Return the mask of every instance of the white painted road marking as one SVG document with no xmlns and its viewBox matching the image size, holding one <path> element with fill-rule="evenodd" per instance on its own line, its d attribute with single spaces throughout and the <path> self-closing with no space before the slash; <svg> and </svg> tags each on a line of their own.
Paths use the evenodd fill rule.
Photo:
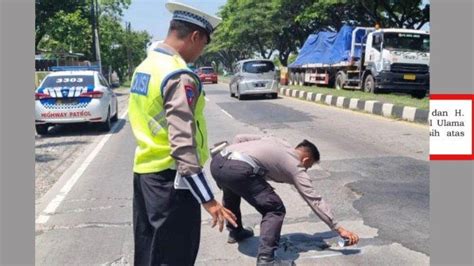
<svg viewBox="0 0 474 266">
<path fill-rule="evenodd" d="M 226 111 L 223 109 L 221 109 L 222 112 L 231 118 L 234 119 L 234 117 Z"/>
<path fill-rule="evenodd" d="M 53 214 L 76 183 L 85 171 L 90 164 L 95 158 L 102 148 L 112 135 L 114 133 L 115 133 L 120 123 L 116 123 L 112 128 L 110 132 L 103 137 L 92 152 L 89 154 L 85 160 L 71 177 L 61 189 L 58 195 L 52 200 L 38 217 L 35 222 L 37 224 L 45 224 L 49 219 L 51 214 Z M 128 111 L 125 111 L 120 117 L 121 120 L 127 115 Z"/>
<path fill-rule="evenodd" d="M 336 254 L 331 254 L 315 255 L 313 256 L 303 257 L 300 259 L 315 259 L 329 257 L 340 256 L 344 254 L 340 253 L 334 253 Z"/>
</svg>

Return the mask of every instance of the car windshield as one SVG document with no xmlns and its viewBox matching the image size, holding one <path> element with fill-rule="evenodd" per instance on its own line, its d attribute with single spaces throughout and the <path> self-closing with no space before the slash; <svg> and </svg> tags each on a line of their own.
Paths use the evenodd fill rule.
<svg viewBox="0 0 474 266">
<path fill-rule="evenodd" d="M 252 61 L 248 62 L 245 62 L 243 66 L 243 71 L 249 73 L 264 73 L 272 71 L 276 70 L 275 69 L 275 67 L 273 63 L 268 61 Z"/>
<path fill-rule="evenodd" d="M 430 36 L 427 34 L 403 33 L 384 33 L 384 48 L 390 50 L 416 51 L 425 52 L 429 52 L 430 48 Z"/>
<path fill-rule="evenodd" d="M 94 77 L 91 75 L 68 75 L 66 76 L 51 76 L 47 77 L 42 86 L 43 87 L 74 87 L 83 86 L 85 87 L 94 85 Z"/>
<path fill-rule="evenodd" d="M 202 67 L 201 72 L 205 74 L 210 74 L 214 73 L 214 72 L 213 68 L 203 68 Z"/>
</svg>

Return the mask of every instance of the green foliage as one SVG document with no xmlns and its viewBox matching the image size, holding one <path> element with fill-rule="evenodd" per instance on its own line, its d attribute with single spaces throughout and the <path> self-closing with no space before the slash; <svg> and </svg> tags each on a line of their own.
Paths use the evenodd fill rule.
<svg viewBox="0 0 474 266">
<path fill-rule="evenodd" d="M 83 52 L 88 55 L 89 50 L 92 39 L 92 31 L 87 18 L 84 18 L 81 10 L 76 10 L 75 12 L 67 13 L 62 10 L 55 13 L 54 17 L 51 17 L 45 25 L 48 29 L 47 34 L 39 43 L 39 47 L 58 52 L 69 52 L 67 51 Z"/>
<path fill-rule="evenodd" d="M 117 17 L 121 17 L 123 15 L 123 11 L 128 8 L 131 3 L 131 0 L 100 0 L 100 13 L 105 15 Z"/>
<path fill-rule="evenodd" d="M 303 11 L 298 17 L 299 21 L 306 24 L 314 24 L 310 27 L 333 30 L 337 30 L 344 24 L 368 26 L 373 26 L 378 23 L 385 28 L 393 27 L 402 28 L 421 28 L 425 23 L 429 21 L 429 11 L 430 5 L 422 6 L 422 0 L 382 0 L 378 1 L 368 0 L 322 0 L 318 1 L 314 1 L 308 6 Z"/>
<path fill-rule="evenodd" d="M 53 17 L 55 17 L 58 12 L 62 12 L 66 14 L 71 13 L 78 12 L 82 12 L 84 16 L 87 8 L 87 2 L 83 0 L 36 0 L 35 3 L 35 49 L 38 45 L 50 28 L 48 25 Z"/>
<path fill-rule="evenodd" d="M 93 45 L 92 18 L 91 6 L 94 0 L 37 0 L 36 3 L 36 48 L 49 51 L 56 53 L 73 51 L 72 52 L 84 54 L 86 59 L 94 61 L 93 55 L 94 49 Z M 124 10 L 131 4 L 131 0 L 95 0 L 100 3 L 97 8 L 99 40 L 103 70 L 108 70 L 109 67 L 117 71 L 121 79 L 137 65 L 146 55 L 146 44 L 152 37 L 146 32 L 139 32 L 130 30 L 126 30 L 124 25 L 121 20 Z"/>
<path fill-rule="evenodd" d="M 383 27 L 420 28 L 429 20 L 429 5 L 422 6 L 422 0 L 383 0 L 377 1 L 369 0 L 277 0 L 259 1 L 255 0 L 228 0 L 226 4 L 221 7 L 219 15 L 224 19 L 214 34 L 213 41 L 206 50 L 204 57 L 218 58 L 228 69 L 238 60 L 258 55 L 263 58 L 270 58 L 277 50 L 279 62 L 284 66 L 288 64 L 290 55 L 297 52 L 304 43 L 309 34 L 322 30 L 337 31 L 345 24 L 357 26 L 374 26 L 377 22 Z"/>
<path fill-rule="evenodd" d="M 101 16 L 100 21 L 100 44 L 103 69 L 110 67 L 116 71 L 122 80 L 128 73 L 128 69 L 132 70 L 136 66 L 146 57 L 146 44 L 150 41 L 151 37 L 146 31 L 128 31 L 121 25 L 121 21 L 117 17 Z"/>
</svg>

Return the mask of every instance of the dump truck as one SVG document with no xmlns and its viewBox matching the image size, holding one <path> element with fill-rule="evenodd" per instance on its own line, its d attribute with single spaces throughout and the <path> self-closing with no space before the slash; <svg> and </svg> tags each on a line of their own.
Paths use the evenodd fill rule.
<svg viewBox="0 0 474 266">
<path fill-rule="evenodd" d="M 429 32 L 420 30 L 391 28 L 355 27 L 345 25 L 337 32 L 320 32 L 309 36 L 300 51 L 298 56 L 294 62 L 288 66 L 288 85 L 306 85 L 313 84 L 341 89 L 363 90 L 370 93 L 375 93 L 384 91 L 393 92 L 403 92 L 411 94 L 413 97 L 422 98 L 429 92 L 429 64 L 430 54 L 429 50 L 430 40 Z"/>
</svg>

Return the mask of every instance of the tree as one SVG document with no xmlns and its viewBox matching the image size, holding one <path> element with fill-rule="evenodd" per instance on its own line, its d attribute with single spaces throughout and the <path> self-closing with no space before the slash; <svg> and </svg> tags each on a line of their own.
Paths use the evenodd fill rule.
<svg viewBox="0 0 474 266">
<path fill-rule="evenodd" d="M 205 61 L 207 57 L 215 58 L 223 64 L 227 70 L 232 70 L 232 65 L 237 61 L 251 56 L 254 52 L 252 44 L 242 37 L 234 30 L 236 22 L 235 19 L 234 14 L 239 12 L 240 7 L 237 0 L 229 0 L 221 9 L 219 13 L 223 20 L 212 37 L 212 40 L 201 57 L 201 61 Z"/>
<path fill-rule="evenodd" d="M 429 14 L 430 4 L 422 6 L 422 0 L 380 0 L 376 1 L 372 0 L 321 0 L 317 1 L 310 1 L 313 3 L 303 8 L 298 20 L 306 24 L 314 24 L 310 27 L 317 29 L 319 24 L 320 30 L 328 30 L 337 31 L 343 24 L 366 26 L 373 26 L 378 22 L 382 27 L 413 28 L 420 28 L 429 21 Z"/>
<path fill-rule="evenodd" d="M 385 0 L 379 1 L 359 0 L 361 7 L 365 10 L 372 21 L 381 23 L 383 27 L 415 28 L 418 29 L 422 28 L 425 23 L 429 22 L 430 17 L 429 13 L 430 8 L 429 4 L 422 6 L 422 0 Z"/>
<path fill-rule="evenodd" d="M 423 0 L 297 0 L 269 0 L 265 1 L 251 0 L 228 0 L 219 13 L 223 20 L 213 37 L 213 41 L 204 54 L 212 57 L 217 55 L 226 68 L 231 68 L 232 64 L 237 60 L 257 54 L 264 58 L 270 58 L 277 49 L 278 51 L 278 58 L 282 65 L 286 67 L 290 55 L 298 52 L 298 48 L 302 46 L 310 34 L 321 31 L 338 31 L 343 25 L 362 26 L 374 26 L 377 22 L 383 27 L 412 28 L 420 28 L 429 21 L 429 5 L 422 5 Z"/>
<path fill-rule="evenodd" d="M 109 67 L 117 71 L 121 79 L 128 71 L 129 64 L 131 68 L 137 65 L 146 55 L 146 45 L 152 37 L 146 32 L 126 31 L 121 20 L 122 13 L 130 4 L 131 0 L 100 0 L 100 4 L 98 8 L 91 13 L 92 0 L 38 0 L 36 3 L 37 10 L 36 39 L 38 40 L 35 47 L 55 52 L 62 52 L 71 51 L 84 54 L 86 59 L 93 61 L 94 59 L 92 45 L 93 41 L 92 26 L 92 14 L 96 15 L 99 28 L 99 35 L 102 64 L 105 70 Z"/>
<path fill-rule="evenodd" d="M 43 48 L 51 48 L 49 45 L 56 47 L 66 47 L 72 44 L 63 42 L 64 38 L 69 40 L 76 38 L 68 36 L 72 33 L 80 37 L 87 34 L 92 35 L 91 24 L 92 26 L 94 12 L 91 12 L 91 7 L 94 0 L 36 0 L 35 37 L 35 49 L 40 48 L 40 43 L 43 39 Z M 98 17 L 102 15 L 119 18 L 122 16 L 123 12 L 130 4 L 132 0 L 101 0 L 100 5 L 97 9 Z M 91 46 L 93 40 L 91 36 L 82 39 L 81 44 L 77 43 L 73 46 L 78 46 L 82 48 L 82 43 L 87 43 L 88 50 L 76 50 L 76 52 L 80 52 L 85 54 L 90 60 L 94 51 Z M 83 29 L 78 30 L 79 26 Z"/>
<path fill-rule="evenodd" d="M 100 18 L 101 31 L 100 29 L 100 46 L 102 58 L 104 68 L 109 67 L 117 71 L 118 75 L 122 79 L 128 74 L 129 64 L 130 63 L 131 70 L 141 62 L 146 55 L 146 44 L 150 41 L 151 37 L 146 31 L 127 31 L 118 17 L 112 17 L 107 15 L 103 15 Z"/>
<path fill-rule="evenodd" d="M 41 42 L 38 43 L 39 47 L 45 48 L 59 52 L 75 51 L 76 52 L 84 52 L 88 57 L 89 48 L 89 44 L 92 40 L 92 32 L 87 19 L 83 17 L 81 9 L 71 13 L 66 13 L 65 11 L 61 10 L 48 20 L 48 23 L 43 24 L 48 27 L 48 32 L 46 38 L 42 38 Z"/>
<path fill-rule="evenodd" d="M 61 11 L 65 14 L 77 12 L 80 10 L 82 13 L 87 5 L 86 1 L 82 0 L 36 0 L 35 5 L 35 48 L 38 48 L 39 43 L 48 32 L 50 20 L 51 18 L 56 17 L 56 14 Z"/>
</svg>

